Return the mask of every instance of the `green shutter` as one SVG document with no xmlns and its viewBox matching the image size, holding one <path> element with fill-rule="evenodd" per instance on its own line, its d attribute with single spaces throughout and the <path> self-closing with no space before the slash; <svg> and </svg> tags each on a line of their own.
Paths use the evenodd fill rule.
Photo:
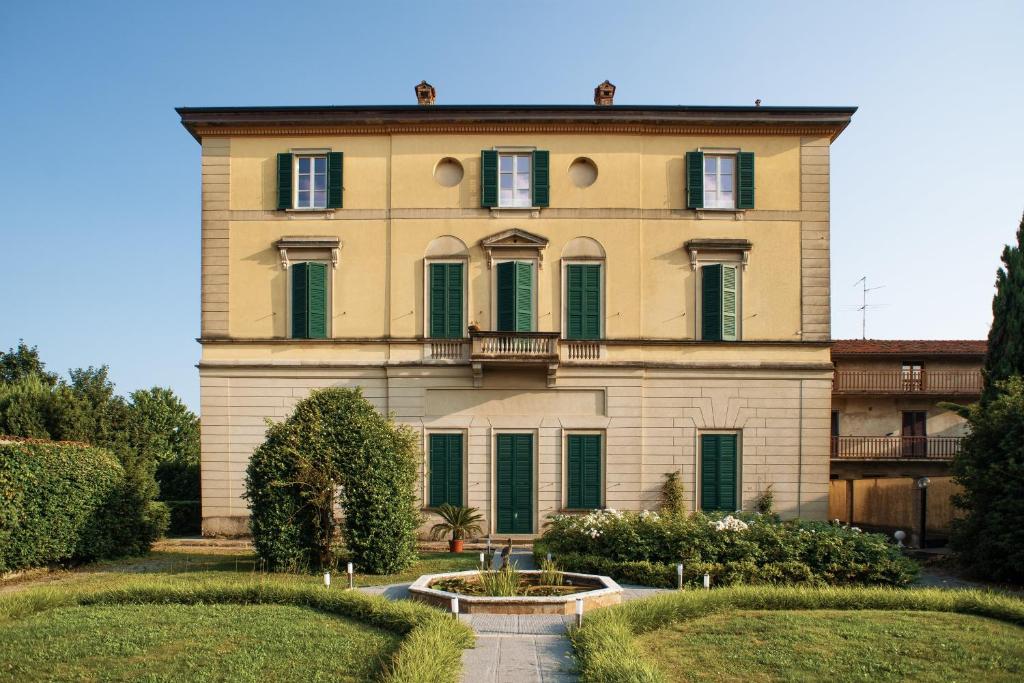
<svg viewBox="0 0 1024 683">
<path fill-rule="evenodd" d="M 318 262 L 307 262 L 308 284 L 308 338 L 315 339 L 327 338 L 327 264 Z"/>
<path fill-rule="evenodd" d="M 292 338 L 306 338 L 308 334 L 308 275 L 307 271 L 308 263 L 295 263 L 292 267 Z"/>
<path fill-rule="evenodd" d="M 429 442 L 430 461 L 429 488 L 429 507 L 437 507 L 445 503 L 455 506 L 462 506 L 463 456 L 463 438 L 461 434 L 431 434 Z"/>
<path fill-rule="evenodd" d="M 293 172 L 293 155 L 289 153 L 279 153 L 277 159 L 277 170 L 278 176 L 277 180 L 278 196 L 277 209 L 282 210 L 291 209 L 293 206 L 292 194 L 293 182 L 292 176 Z"/>
<path fill-rule="evenodd" d="M 722 321 L 723 317 L 722 304 L 722 272 L 723 266 L 719 264 L 711 264 L 701 267 L 701 294 L 702 298 L 701 315 L 701 336 L 702 340 L 717 341 L 722 341 Z"/>
<path fill-rule="evenodd" d="M 481 206 L 486 208 L 491 207 L 496 207 L 498 204 L 498 154 L 496 150 L 483 150 L 481 153 Z"/>
<path fill-rule="evenodd" d="M 327 186 L 328 190 L 327 199 L 327 208 L 342 208 L 343 204 L 343 153 L 339 152 L 332 152 L 327 154 Z"/>
<path fill-rule="evenodd" d="M 497 438 L 496 487 L 496 533 L 528 534 L 533 532 L 532 506 L 533 476 L 533 436 L 529 434 L 499 434 Z"/>
<path fill-rule="evenodd" d="M 737 270 L 735 266 L 722 265 L 722 300 L 721 304 L 722 332 L 721 339 L 734 342 L 737 338 Z"/>
<path fill-rule="evenodd" d="M 600 305 L 601 293 L 601 274 L 599 265 L 570 264 L 566 268 L 567 288 L 567 339 L 599 339 L 601 335 Z"/>
<path fill-rule="evenodd" d="M 430 302 L 428 336 L 436 338 L 459 338 L 463 336 L 463 263 L 432 263 L 428 274 Z"/>
<path fill-rule="evenodd" d="M 703 193 L 704 156 L 702 152 L 686 152 L 685 172 L 686 178 L 686 208 L 695 209 L 703 208 Z"/>
<path fill-rule="evenodd" d="M 755 204 L 754 169 L 754 153 L 750 152 L 741 152 L 737 153 L 736 204 L 737 209 L 753 209 Z"/>
<path fill-rule="evenodd" d="M 521 332 L 529 332 L 533 330 L 533 286 L 532 279 L 533 271 L 531 262 L 521 261 L 515 262 L 516 278 L 515 300 L 516 322 L 515 330 Z"/>
<path fill-rule="evenodd" d="M 292 337 L 304 339 L 326 338 L 327 318 L 327 267 L 326 263 L 304 262 L 292 265 Z"/>
<path fill-rule="evenodd" d="M 601 435 L 568 435 L 567 481 L 567 506 L 572 509 L 593 509 L 601 507 Z"/>
<path fill-rule="evenodd" d="M 516 262 L 508 261 L 497 264 L 496 278 L 497 288 L 497 331 L 516 331 Z"/>
<path fill-rule="evenodd" d="M 701 436 L 701 509 L 706 510 L 727 510 L 731 511 L 736 509 L 737 481 L 737 437 L 733 434 L 706 434 Z"/>
<path fill-rule="evenodd" d="M 549 152 L 545 150 L 535 150 L 532 156 L 532 204 L 536 207 L 545 207 L 549 206 L 549 179 L 550 173 Z"/>
</svg>

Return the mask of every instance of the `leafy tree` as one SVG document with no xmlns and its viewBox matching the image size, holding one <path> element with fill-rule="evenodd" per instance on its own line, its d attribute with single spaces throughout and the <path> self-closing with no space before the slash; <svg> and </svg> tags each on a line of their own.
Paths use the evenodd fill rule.
<svg viewBox="0 0 1024 683">
<path fill-rule="evenodd" d="M 145 390 L 137 390 L 131 394 L 127 410 L 128 439 L 133 447 L 155 462 L 156 470 L 155 476 L 160 487 L 160 499 L 176 501 L 198 500 L 200 494 L 199 483 L 200 443 L 199 420 L 169 388 L 153 387 Z"/>
<path fill-rule="evenodd" d="M 1024 583 L 1024 494 L 1024 406 L 1024 378 L 1015 376 L 1004 382 L 995 383 L 995 397 L 985 402 L 968 407 L 969 434 L 965 437 L 960 452 L 951 465 L 955 480 L 964 490 L 954 498 L 954 503 L 964 511 L 964 516 L 954 521 L 951 545 L 967 568 L 973 573 L 991 580 Z"/>
<path fill-rule="evenodd" d="M 1001 258 L 1003 265 L 997 272 L 996 283 L 996 293 L 993 299 L 993 321 L 988 338 L 988 349 L 984 367 L 985 383 L 983 401 L 992 400 L 997 392 L 998 383 L 1015 375 L 1024 375 L 1024 216 L 1022 216 L 1015 245 L 1006 245 Z"/>
<path fill-rule="evenodd" d="M 390 573 L 408 566 L 415 558 L 415 532 L 419 523 L 414 488 L 418 460 L 415 436 L 411 430 L 380 414 L 362 395 L 359 389 L 335 389 L 318 390 L 297 404 L 294 413 L 282 423 L 269 425 L 266 441 L 254 452 L 247 471 L 245 495 L 251 506 L 250 524 L 256 550 L 272 569 L 292 568 L 315 569 L 330 567 L 334 563 L 335 505 L 345 512 L 341 532 L 350 557 L 363 572 Z"/>
<path fill-rule="evenodd" d="M 57 374 L 45 372 L 45 366 L 40 357 L 36 346 L 29 347 L 23 340 L 19 340 L 17 348 L 11 348 L 5 353 L 0 353 L 0 383 L 12 383 L 31 375 L 37 376 L 42 383 L 48 386 L 54 386 L 57 382 Z"/>
</svg>

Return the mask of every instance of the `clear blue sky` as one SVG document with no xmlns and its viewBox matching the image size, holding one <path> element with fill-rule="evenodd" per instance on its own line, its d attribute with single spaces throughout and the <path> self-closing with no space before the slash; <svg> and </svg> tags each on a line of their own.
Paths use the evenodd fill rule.
<svg viewBox="0 0 1024 683">
<path fill-rule="evenodd" d="M 765 105 L 857 105 L 861 109 L 832 149 L 833 336 L 860 336 L 857 278 L 885 286 L 872 299 L 883 306 L 869 315 L 868 335 L 873 337 L 972 338 L 987 334 L 994 275 L 1002 245 L 1012 239 L 1024 206 L 1024 2 L 583 2 L 409 2 L 5 2 L 0 10 L 4 152 L 0 167 L 1 347 L 12 347 L 20 337 L 39 348 L 52 370 L 107 363 L 121 392 L 154 385 L 170 386 L 198 408 L 199 254 L 199 147 L 178 123 L 173 106 L 412 103 L 414 84 L 425 78 L 437 87 L 439 103 L 590 103 L 594 85 L 606 78 L 617 84 L 617 103 L 746 105 L 761 97 Z"/>
</svg>

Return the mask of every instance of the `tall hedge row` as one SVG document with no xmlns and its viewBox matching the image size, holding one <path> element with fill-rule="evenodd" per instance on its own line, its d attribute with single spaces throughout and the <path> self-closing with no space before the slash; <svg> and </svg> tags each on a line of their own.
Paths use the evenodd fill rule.
<svg viewBox="0 0 1024 683">
<path fill-rule="evenodd" d="M 162 505 L 150 503 L 140 495 L 116 457 L 106 450 L 82 444 L 64 442 L 0 441 L 0 572 L 59 563 L 74 563 L 145 552 L 166 526 L 167 511 Z"/>
</svg>

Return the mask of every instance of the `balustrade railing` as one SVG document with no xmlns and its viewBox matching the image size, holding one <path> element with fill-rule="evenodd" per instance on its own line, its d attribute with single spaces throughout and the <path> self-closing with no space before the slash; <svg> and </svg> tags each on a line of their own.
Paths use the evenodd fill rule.
<svg viewBox="0 0 1024 683">
<path fill-rule="evenodd" d="M 962 437 L 937 436 L 832 436 L 831 441 L 831 457 L 841 459 L 845 458 L 858 459 L 923 459 L 946 460 L 952 459 L 959 451 Z"/>
<path fill-rule="evenodd" d="M 836 370 L 833 380 L 833 392 L 838 393 L 904 393 L 950 395 L 969 395 L 980 394 L 982 387 L 982 376 L 980 371 L 951 372 L 922 370 L 918 371 L 870 371 Z"/>
<path fill-rule="evenodd" d="M 558 333 L 550 332 L 487 332 L 478 331 L 471 332 L 472 346 L 472 358 L 476 360 L 496 359 L 503 360 L 540 360 L 549 361 L 558 357 Z"/>
</svg>

